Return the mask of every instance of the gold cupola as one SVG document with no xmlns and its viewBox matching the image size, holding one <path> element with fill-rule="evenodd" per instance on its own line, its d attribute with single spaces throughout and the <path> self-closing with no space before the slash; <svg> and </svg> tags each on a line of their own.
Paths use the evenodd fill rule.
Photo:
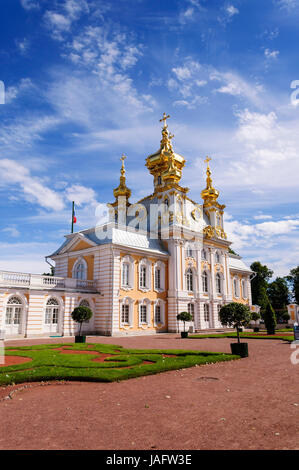
<svg viewBox="0 0 299 470">
<path fill-rule="evenodd" d="M 207 177 L 206 182 L 207 184 L 205 189 L 201 192 L 201 196 L 204 201 L 204 206 L 218 204 L 217 200 L 219 196 L 219 191 L 214 188 L 212 184 L 211 172 L 209 163 L 211 160 L 211 158 L 207 157 L 205 161 L 206 164 L 207 162 L 207 169 L 206 173 Z"/>
<path fill-rule="evenodd" d="M 164 187 L 177 186 L 182 176 L 182 169 L 185 165 L 185 161 L 184 157 L 174 152 L 172 144 L 173 135 L 168 130 L 167 120 L 171 117 L 165 113 L 160 121 L 163 122 L 162 134 L 162 138 L 160 142 L 160 148 L 156 153 L 149 155 L 146 161 L 146 165 L 151 174 L 154 176 L 154 184 L 156 189 Z"/>
<path fill-rule="evenodd" d="M 126 185 L 126 178 L 125 176 L 126 172 L 124 164 L 124 162 L 127 157 L 123 154 L 120 160 L 122 161 L 122 166 L 120 172 L 121 173 L 119 186 L 113 190 L 113 193 L 116 199 L 117 200 L 119 196 L 122 196 L 127 198 L 127 202 L 131 195 L 131 191 Z"/>
</svg>

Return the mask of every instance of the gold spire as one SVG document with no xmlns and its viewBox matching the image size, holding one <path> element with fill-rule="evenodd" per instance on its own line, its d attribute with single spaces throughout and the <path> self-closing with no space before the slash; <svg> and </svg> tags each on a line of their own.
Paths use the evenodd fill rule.
<svg viewBox="0 0 299 470">
<path fill-rule="evenodd" d="M 116 199 L 120 196 L 124 196 L 128 199 L 129 199 L 131 195 L 131 191 L 126 185 L 126 179 L 125 175 L 126 171 L 125 169 L 124 162 L 127 157 L 123 154 L 121 158 L 120 159 L 122 162 L 122 166 L 120 172 L 121 174 L 120 179 L 120 183 L 118 187 L 114 189 L 113 193 Z"/>
<path fill-rule="evenodd" d="M 146 161 L 146 165 L 150 172 L 154 177 L 156 182 L 158 177 L 160 177 L 163 183 L 161 189 L 168 187 L 170 185 L 178 185 L 179 182 L 182 176 L 182 169 L 185 164 L 185 158 L 174 152 L 172 145 L 172 140 L 174 135 L 169 132 L 167 122 L 167 120 L 171 117 L 164 112 L 162 117 L 159 121 L 163 123 L 162 132 L 162 138 L 160 142 L 160 149 L 156 152 L 148 157 Z"/>
<path fill-rule="evenodd" d="M 211 204 L 216 203 L 219 196 L 219 191 L 214 188 L 212 184 L 211 172 L 209 163 L 211 160 L 211 158 L 207 157 L 205 161 L 206 164 L 207 162 L 207 169 L 206 173 L 207 177 L 206 181 L 207 185 L 205 189 L 201 192 L 201 196 L 204 201 L 204 204 Z"/>
</svg>

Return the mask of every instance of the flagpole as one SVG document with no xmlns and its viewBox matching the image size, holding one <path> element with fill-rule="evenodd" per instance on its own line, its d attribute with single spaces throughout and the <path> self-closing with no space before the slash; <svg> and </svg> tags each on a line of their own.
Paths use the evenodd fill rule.
<svg viewBox="0 0 299 470">
<path fill-rule="evenodd" d="M 73 200 L 72 205 L 72 218 L 71 233 L 75 232 L 74 231 L 74 204 L 75 204 Z"/>
</svg>

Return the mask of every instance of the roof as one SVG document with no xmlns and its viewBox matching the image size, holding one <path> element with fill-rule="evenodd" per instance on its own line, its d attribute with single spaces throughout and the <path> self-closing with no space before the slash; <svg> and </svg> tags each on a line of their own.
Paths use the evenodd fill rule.
<svg viewBox="0 0 299 470">
<path fill-rule="evenodd" d="M 240 271 L 244 271 L 250 273 L 252 273 L 251 269 L 248 267 L 246 265 L 239 256 L 229 254 L 229 268 L 232 269 Z"/>
<path fill-rule="evenodd" d="M 147 233 L 138 233 L 113 227 L 108 224 L 107 229 L 107 236 L 103 237 L 100 236 L 100 231 L 104 226 L 68 235 L 66 240 L 51 256 L 55 256 L 61 253 L 62 250 L 76 237 L 80 237 L 80 239 L 92 242 L 92 244 L 101 245 L 113 244 L 118 245 L 145 250 L 157 254 L 169 255 L 168 251 L 165 248 L 162 241 L 158 239 L 151 239 Z"/>
</svg>

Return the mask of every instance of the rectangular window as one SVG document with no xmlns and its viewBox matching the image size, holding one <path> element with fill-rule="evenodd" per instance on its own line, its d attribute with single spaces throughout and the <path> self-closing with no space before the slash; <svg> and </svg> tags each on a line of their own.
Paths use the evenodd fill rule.
<svg viewBox="0 0 299 470">
<path fill-rule="evenodd" d="M 122 286 L 127 287 L 129 287 L 129 265 L 125 263 L 125 264 L 122 265 Z"/>
<path fill-rule="evenodd" d="M 204 321 L 209 322 L 209 306 L 210 305 L 206 304 L 204 306 Z"/>
<path fill-rule="evenodd" d="M 161 287 L 161 271 L 160 269 L 156 269 L 155 272 L 155 287 L 156 289 L 160 289 Z"/>
<path fill-rule="evenodd" d="M 141 266 L 140 271 L 140 287 L 145 288 L 146 288 L 146 268 L 145 266 Z"/>
<path fill-rule="evenodd" d="M 156 305 L 155 310 L 155 323 L 160 323 L 162 322 L 161 315 L 161 307 L 160 305 Z"/>
<path fill-rule="evenodd" d="M 20 324 L 21 316 L 21 308 L 17 307 L 15 308 L 14 323 L 15 325 L 19 325 Z"/>
<path fill-rule="evenodd" d="M 51 308 L 47 308 L 46 311 L 45 320 L 45 324 L 50 324 L 51 322 Z"/>
<path fill-rule="evenodd" d="M 194 304 L 190 303 L 188 305 L 188 313 L 192 315 L 192 321 L 194 321 Z"/>
<path fill-rule="evenodd" d="M 145 305 L 141 305 L 140 308 L 140 322 L 143 323 L 147 323 L 147 306 Z"/>
<path fill-rule="evenodd" d="M 12 307 L 7 307 L 6 312 L 6 324 L 8 325 L 12 323 Z"/>
<path fill-rule="evenodd" d="M 128 325 L 129 321 L 129 305 L 122 305 L 122 309 L 121 322 L 123 323 L 127 323 Z"/>
</svg>

